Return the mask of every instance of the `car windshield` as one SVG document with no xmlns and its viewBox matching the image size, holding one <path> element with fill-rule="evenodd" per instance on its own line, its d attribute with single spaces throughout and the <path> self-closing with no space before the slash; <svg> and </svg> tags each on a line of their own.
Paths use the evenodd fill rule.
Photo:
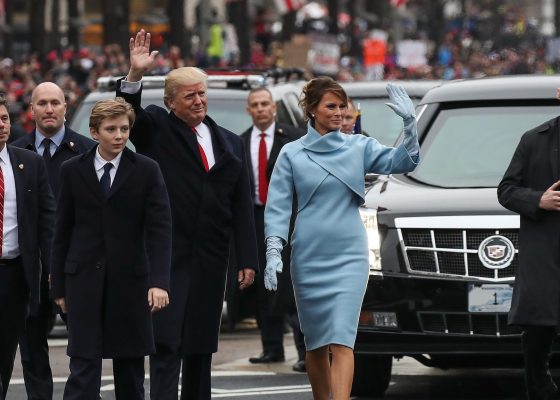
<svg viewBox="0 0 560 400">
<path fill-rule="evenodd" d="M 212 118 L 221 126 L 239 135 L 252 126 L 252 120 L 246 110 L 247 104 L 247 100 L 238 98 L 234 99 L 227 99 L 223 98 L 219 99 L 209 96 L 208 109 L 208 115 Z"/>
<path fill-rule="evenodd" d="M 395 114 L 385 103 L 389 102 L 389 98 L 353 98 L 353 102 L 357 108 L 360 104 L 361 114 L 362 130 L 370 136 L 376 139 L 382 144 L 388 146 L 393 146 L 400 134 L 403 128 L 402 118 Z M 420 99 L 412 99 L 415 106 Z"/>
<path fill-rule="evenodd" d="M 499 106 L 452 109 L 440 111 L 422 145 L 420 165 L 409 176 L 424 183 L 436 186 L 450 188 L 483 187 L 497 187 L 512 157 L 514 151 L 523 133 L 557 116 L 558 106 L 548 105 Z"/>
</svg>

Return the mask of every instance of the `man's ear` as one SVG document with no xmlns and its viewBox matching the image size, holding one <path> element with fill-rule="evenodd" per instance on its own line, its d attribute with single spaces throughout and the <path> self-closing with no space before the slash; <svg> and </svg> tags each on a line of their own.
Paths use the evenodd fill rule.
<svg viewBox="0 0 560 400">
<path fill-rule="evenodd" d="M 95 140 L 98 140 L 98 133 L 96 129 L 92 127 L 90 127 L 90 133 L 91 137 Z"/>
</svg>

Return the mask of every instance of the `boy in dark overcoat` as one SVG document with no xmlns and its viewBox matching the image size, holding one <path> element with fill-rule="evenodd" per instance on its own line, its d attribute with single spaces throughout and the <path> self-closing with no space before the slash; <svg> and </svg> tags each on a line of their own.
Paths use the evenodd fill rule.
<svg viewBox="0 0 560 400">
<path fill-rule="evenodd" d="M 65 388 L 64 399 L 97 400 L 100 386 L 102 358 L 113 358 L 116 399 L 144 399 L 144 357 L 155 351 L 151 313 L 168 305 L 168 299 L 171 244 L 171 215 L 167 191 L 158 165 L 153 160 L 133 152 L 125 147 L 134 118 L 134 111 L 130 105 L 119 98 L 99 102 L 94 106 L 90 119 L 90 134 L 100 144 L 87 153 L 66 162 L 61 166 L 60 185 L 56 216 L 51 283 L 51 296 L 68 316 L 67 322 L 69 337 L 67 353 L 70 357 L 70 374 Z"/>
</svg>

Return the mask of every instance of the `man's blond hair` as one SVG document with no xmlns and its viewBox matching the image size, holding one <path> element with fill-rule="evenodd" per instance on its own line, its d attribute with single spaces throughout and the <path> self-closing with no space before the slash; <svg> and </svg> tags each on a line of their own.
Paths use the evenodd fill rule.
<svg viewBox="0 0 560 400">
<path fill-rule="evenodd" d="M 122 98 L 118 97 L 114 99 L 101 100 L 97 102 L 92 109 L 89 121 L 89 127 L 97 131 L 101 125 L 102 121 L 108 118 L 113 118 L 125 115 L 128 117 L 130 126 L 132 126 L 135 120 L 135 113 L 133 107 Z"/>
<path fill-rule="evenodd" d="M 206 88 L 208 76 L 203 70 L 195 67 L 180 67 L 169 72 L 165 79 L 164 96 L 164 102 L 167 107 L 169 107 L 169 101 L 174 98 L 179 88 L 183 86 L 190 86 L 203 83 Z"/>
</svg>

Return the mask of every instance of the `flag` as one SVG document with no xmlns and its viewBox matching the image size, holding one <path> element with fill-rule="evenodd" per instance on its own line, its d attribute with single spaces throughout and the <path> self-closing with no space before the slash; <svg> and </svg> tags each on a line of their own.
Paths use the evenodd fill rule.
<svg viewBox="0 0 560 400">
<path fill-rule="evenodd" d="M 287 13 L 293 11 L 300 9 L 304 4 L 306 0 L 275 0 L 276 7 L 280 15 L 281 14 L 282 15 Z"/>
<path fill-rule="evenodd" d="M 361 110 L 360 103 L 357 103 L 356 118 L 354 124 L 353 130 L 353 134 L 362 134 L 361 119 Z"/>
</svg>

